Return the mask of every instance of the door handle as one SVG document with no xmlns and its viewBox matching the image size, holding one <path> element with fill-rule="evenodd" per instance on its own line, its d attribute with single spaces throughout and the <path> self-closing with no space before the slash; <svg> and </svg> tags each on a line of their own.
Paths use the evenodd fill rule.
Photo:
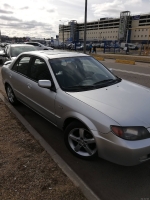
<svg viewBox="0 0 150 200">
<path fill-rule="evenodd" d="M 28 89 L 31 89 L 31 85 L 32 84 L 28 83 L 27 84 Z"/>
<path fill-rule="evenodd" d="M 12 76 L 12 74 L 10 72 L 9 75 L 10 79 Z"/>
</svg>

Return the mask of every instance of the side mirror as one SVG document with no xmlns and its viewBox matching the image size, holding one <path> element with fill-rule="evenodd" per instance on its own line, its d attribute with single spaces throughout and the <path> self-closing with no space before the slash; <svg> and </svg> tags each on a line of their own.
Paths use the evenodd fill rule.
<svg viewBox="0 0 150 200">
<path fill-rule="evenodd" d="M 39 80 L 38 83 L 39 87 L 46 88 L 50 89 L 52 85 L 50 80 Z"/>
<path fill-rule="evenodd" d="M 111 68 L 108 69 L 112 72 L 113 72 L 113 69 Z"/>
<path fill-rule="evenodd" d="M 5 51 L 0 55 L 0 56 L 5 57 L 7 57 L 7 55 Z"/>
</svg>

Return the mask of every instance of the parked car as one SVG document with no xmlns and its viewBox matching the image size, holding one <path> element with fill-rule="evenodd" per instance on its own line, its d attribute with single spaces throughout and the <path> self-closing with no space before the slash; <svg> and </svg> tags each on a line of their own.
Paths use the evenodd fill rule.
<svg viewBox="0 0 150 200">
<path fill-rule="evenodd" d="M 133 165 L 141 163 L 150 159 L 150 108 L 149 104 L 150 100 L 150 89 L 122 79 L 115 75 L 98 61 L 89 55 L 75 52 L 59 51 L 36 51 L 20 54 L 17 59 L 8 66 L 4 65 L 1 70 L 3 83 L 5 87 L 9 102 L 14 105 L 20 101 L 28 106 L 59 128 L 64 131 L 64 140 L 67 147 L 75 156 L 86 159 L 95 157 L 97 155 L 112 162 L 123 165 Z"/>
<path fill-rule="evenodd" d="M 120 47 L 122 48 L 120 49 L 123 49 L 128 46 L 129 50 L 138 50 L 139 49 L 137 45 L 130 43 L 121 43 Z"/>
<path fill-rule="evenodd" d="M 46 46 L 38 42 L 26 42 L 24 43 L 32 45 L 38 50 L 53 50 L 54 48 Z"/>
<path fill-rule="evenodd" d="M 3 64 L 4 60 L 4 52 L 2 48 L 0 46 L 0 64 Z"/>
<path fill-rule="evenodd" d="M 100 46 L 100 48 L 104 48 L 104 43 L 101 43 Z"/>
<path fill-rule="evenodd" d="M 20 53 L 25 52 L 31 51 L 35 51 L 37 49 L 34 46 L 26 44 L 9 44 L 5 46 L 4 50 L 1 50 L 0 53 L 0 61 L 2 65 L 5 61 L 10 61 L 16 58 Z"/>
<path fill-rule="evenodd" d="M 95 43 L 95 46 L 98 48 L 100 48 L 100 43 Z"/>
<path fill-rule="evenodd" d="M 83 50 L 83 45 L 79 44 L 76 44 L 76 48 L 74 43 L 73 45 L 72 43 L 71 48 L 71 50 L 76 50 L 74 49 L 79 50 Z"/>
<path fill-rule="evenodd" d="M 3 49 L 4 49 L 6 45 L 11 44 L 9 43 L 0 43 L 0 47 Z"/>
</svg>

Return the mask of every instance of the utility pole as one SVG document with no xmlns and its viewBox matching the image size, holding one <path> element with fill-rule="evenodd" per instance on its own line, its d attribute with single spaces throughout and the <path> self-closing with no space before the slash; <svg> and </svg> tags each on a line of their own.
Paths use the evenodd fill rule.
<svg viewBox="0 0 150 200">
<path fill-rule="evenodd" d="M 0 44 L 1 42 L 1 29 L 0 31 Z"/>
<path fill-rule="evenodd" d="M 84 53 L 86 53 L 86 32 L 87 18 L 87 0 L 85 0 L 85 16 L 84 29 Z"/>
<path fill-rule="evenodd" d="M 63 24 L 63 50 L 64 48 L 64 22 Z"/>
</svg>

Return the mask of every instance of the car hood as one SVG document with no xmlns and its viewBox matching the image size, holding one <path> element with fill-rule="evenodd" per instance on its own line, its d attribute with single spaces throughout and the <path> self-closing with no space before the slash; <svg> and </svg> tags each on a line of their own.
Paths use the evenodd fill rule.
<svg viewBox="0 0 150 200">
<path fill-rule="evenodd" d="M 88 91 L 76 92 L 68 92 L 68 94 L 77 99 L 85 103 L 111 118 L 121 125 L 124 126 L 141 126 L 150 127 L 150 89 L 128 81 L 123 80 L 119 83 L 106 87 Z"/>
</svg>

